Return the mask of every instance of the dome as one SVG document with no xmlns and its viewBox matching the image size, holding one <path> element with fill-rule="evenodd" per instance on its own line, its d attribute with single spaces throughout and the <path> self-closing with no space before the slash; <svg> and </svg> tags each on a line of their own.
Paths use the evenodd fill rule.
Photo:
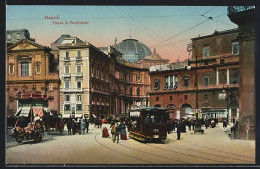
<svg viewBox="0 0 260 169">
<path fill-rule="evenodd" d="M 136 62 L 140 60 L 145 58 L 146 56 L 150 56 L 152 53 L 150 49 L 144 44 L 138 41 L 139 40 L 131 39 L 125 39 L 116 46 L 118 51 L 120 51 L 123 55 L 123 60 L 130 62 Z"/>
</svg>

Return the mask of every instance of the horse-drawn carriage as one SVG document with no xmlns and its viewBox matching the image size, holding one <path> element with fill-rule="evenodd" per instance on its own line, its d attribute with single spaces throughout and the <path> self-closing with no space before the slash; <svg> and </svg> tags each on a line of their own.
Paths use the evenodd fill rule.
<svg viewBox="0 0 260 169">
<path fill-rule="evenodd" d="M 13 133 L 17 142 L 21 144 L 26 136 L 27 140 L 33 140 L 37 143 L 41 141 L 42 141 L 43 133 L 43 128 L 41 122 L 38 120 L 34 122 L 31 121 L 31 122 L 27 124 L 26 119 L 18 119 L 16 123 L 14 128 L 12 130 Z"/>
<path fill-rule="evenodd" d="M 57 134 L 63 135 L 64 127 L 65 123 L 64 119 L 61 118 L 61 115 L 60 115 L 54 114 L 56 115 L 47 115 L 43 117 L 43 121 L 45 129 L 49 134 L 53 131 L 57 132 Z"/>
</svg>

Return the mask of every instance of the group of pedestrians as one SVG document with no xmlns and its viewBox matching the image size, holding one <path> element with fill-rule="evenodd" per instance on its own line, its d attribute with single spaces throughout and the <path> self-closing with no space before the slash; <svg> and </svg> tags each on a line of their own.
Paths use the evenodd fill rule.
<svg viewBox="0 0 260 169">
<path fill-rule="evenodd" d="M 77 120 L 73 119 L 70 118 L 67 123 L 68 135 L 72 135 L 71 134 L 75 135 L 75 133 L 79 133 L 80 136 L 82 132 L 83 135 L 85 135 L 85 129 L 87 134 L 89 130 L 89 123 L 88 119 L 80 119 L 76 121 Z"/>
<path fill-rule="evenodd" d="M 118 123 L 112 122 L 111 127 L 110 125 L 112 138 L 113 144 L 116 140 L 118 144 L 119 140 L 119 135 L 121 138 L 121 140 L 127 140 L 126 130 L 126 126 L 124 122 L 122 120 L 118 126 Z"/>
</svg>

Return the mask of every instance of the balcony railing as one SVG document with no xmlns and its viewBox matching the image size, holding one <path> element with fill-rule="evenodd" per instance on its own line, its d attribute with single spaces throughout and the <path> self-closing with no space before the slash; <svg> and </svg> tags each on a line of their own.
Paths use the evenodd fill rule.
<svg viewBox="0 0 260 169">
<path fill-rule="evenodd" d="M 80 56 L 76 56 L 76 61 L 82 61 L 82 57 Z"/>
<path fill-rule="evenodd" d="M 63 77 L 71 77 L 71 73 L 65 73 L 64 72 Z"/>
<path fill-rule="evenodd" d="M 70 57 L 64 57 L 64 61 L 70 61 Z"/>
<path fill-rule="evenodd" d="M 76 73 L 75 76 L 78 77 L 82 77 L 83 75 L 83 73 Z"/>
<path fill-rule="evenodd" d="M 254 6 L 229 6 L 228 9 L 228 15 L 230 15 L 242 12 L 252 9 L 254 9 Z"/>
<path fill-rule="evenodd" d="M 78 92 L 82 93 L 83 91 L 82 87 L 81 89 L 79 88 L 64 88 L 60 90 L 63 92 Z"/>
</svg>

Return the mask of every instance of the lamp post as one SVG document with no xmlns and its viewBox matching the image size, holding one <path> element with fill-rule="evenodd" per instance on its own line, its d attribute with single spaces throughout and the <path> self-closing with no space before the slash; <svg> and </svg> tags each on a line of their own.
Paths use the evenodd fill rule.
<svg viewBox="0 0 260 169">
<path fill-rule="evenodd" d="M 191 50 L 192 52 L 194 48 L 195 50 L 195 83 L 196 89 L 195 87 L 196 99 L 196 115 L 195 128 L 194 133 L 201 133 L 202 135 L 203 131 L 201 128 L 201 125 L 199 124 L 198 113 L 198 73 L 197 58 L 197 50 L 195 46 L 191 43 L 189 44 L 188 45 L 187 50 L 189 53 L 190 55 Z"/>
<path fill-rule="evenodd" d="M 229 110 L 228 103 L 229 99 L 228 94 L 227 92 L 229 91 L 225 90 L 224 85 L 225 76 L 223 72 L 222 71 L 222 75 L 221 73 L 223 80 L 222 78 L 223 86 L 223 94 L 225 94 L 226 105 L 227 111 L 227 124 L 229 124 Z"/>
</svg>

